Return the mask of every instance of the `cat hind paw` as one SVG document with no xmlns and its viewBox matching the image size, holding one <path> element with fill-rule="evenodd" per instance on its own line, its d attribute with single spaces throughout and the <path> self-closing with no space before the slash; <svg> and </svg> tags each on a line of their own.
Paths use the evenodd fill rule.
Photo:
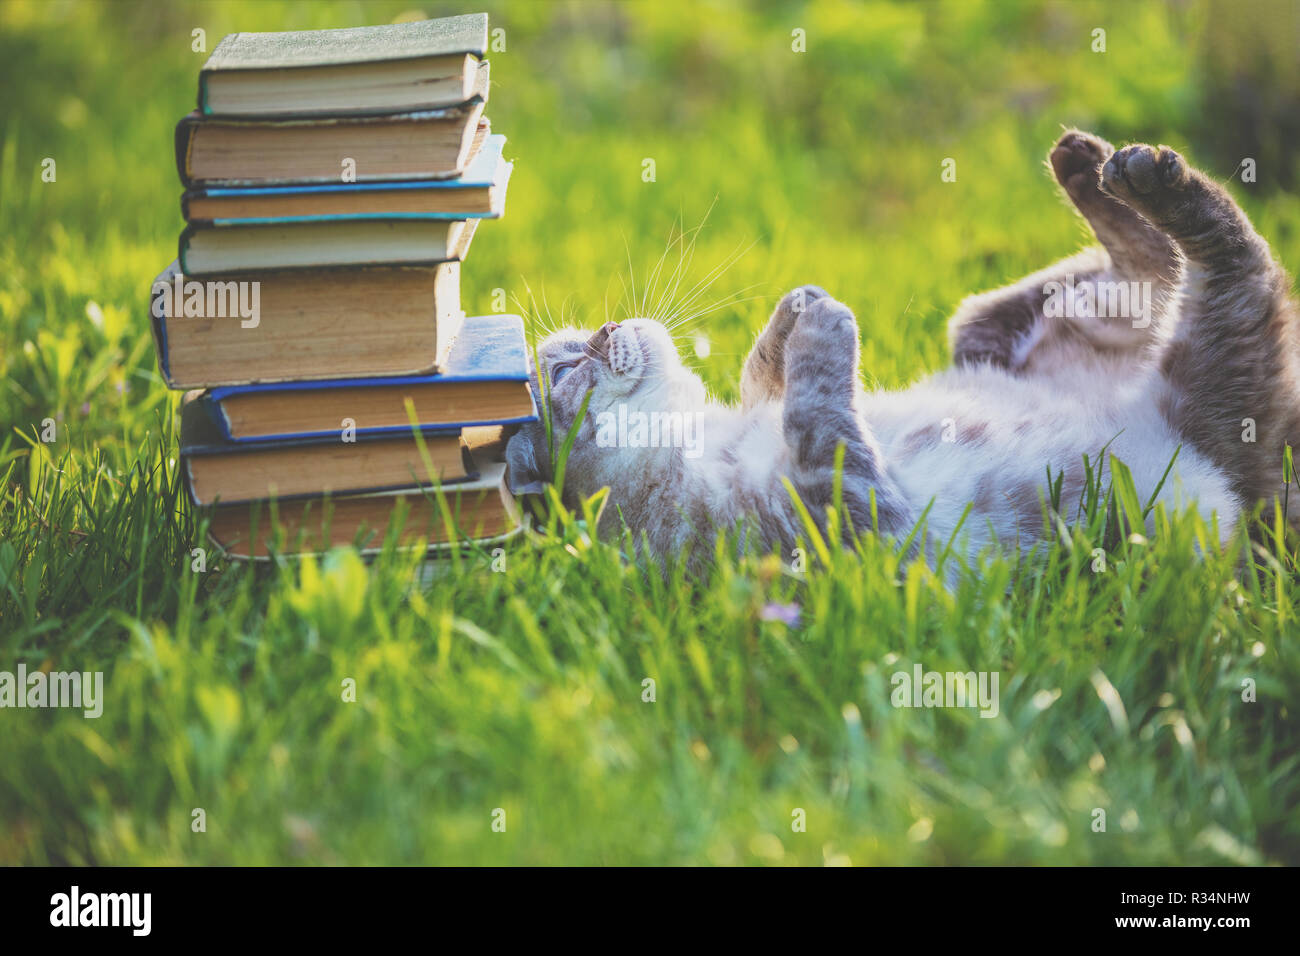
<svg viewBox="0 0 1300 956">
<path fill-rule="evenodd" d="M 1122 148 L 1114 153 L 1102 168 L 1101 181 L 1103 190 L 1117 198 L 1141 207 L 1159 201 L 1164 195 L 1183 191 L 1190 181 L 1190 172 L 1186 163 L 1178 153 L 1167 147 L 1153 147 L 1142 143 Z"/>
</svg>

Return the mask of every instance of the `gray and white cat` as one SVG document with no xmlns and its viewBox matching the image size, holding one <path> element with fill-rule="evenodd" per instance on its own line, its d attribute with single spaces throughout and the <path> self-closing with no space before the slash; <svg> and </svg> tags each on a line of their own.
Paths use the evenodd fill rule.
<svg viewBox="0 0 1300 956">
<path fill-rule="evenodd" d="M 903 537 L 926 509 L 927 540 L 946 543 L 971 505 L 957 542 L 968 558 L 994 540 L 1026 548 L 1043 534 L 1042 505 L 1047 471 L 1063 475 L 1061 508 L 1072 515 L 1085 486 L 1083 455 L 1097 462 L 1103 449 L 1128 465 L 1144 502 L 1178 455 L 1157 499 L 1172 507 L 1194 506 L 1228 537 L 1243 510 L 1281 494 L 1283 446 L 1300 438 L 1300 351 L 1288 277 L 1227 192 L 1168 148 L 1134 144 L 1117 151 L 1096 136 L 1069 130 L 1048 156 L 1056 178 L 1101 243 L 1014 284 L 966 299 L 950 323 L 954 366 L 903 391 L 864 391 L 859 376 L 859 331 L 852 311 L 813 285 L 794 290 L 781 301 L 743 365 L 740 408 L 711 402 L 699 377 L 683 367 L 666 328 L 645 318 L 607 324 L 593 334 L 566 329 L 545 339 L 534 375 L 546 376 L 557 449 L 590 390 L 590 404 L 568 459 L 564 492 L 569 504 L 609 486 L 602 532 L 628 527 L 659 556 L 702 559 L 712 552 L 719 529 L 739 529 L 762 547 L 790 550 L 804 531 L 785 479 L 820 523 L 832 500 L 837 446 L 844 444 L 842 497 L 853 528 Z M 530 424 L 510 439 L 506 456 L 513 490 L 535 491 L 553 475 L 543 426 Z M 696 442 L 646 440 L 621 423 L 674 423 L 671 439 L 695 428 Z M 1116 290 L 1132 289 L 1139 300 L 1115 310 Z"/>
</svg>

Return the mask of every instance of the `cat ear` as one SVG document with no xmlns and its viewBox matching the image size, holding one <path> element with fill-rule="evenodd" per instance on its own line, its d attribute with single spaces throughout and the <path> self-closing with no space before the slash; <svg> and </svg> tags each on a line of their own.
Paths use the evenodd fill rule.
<svg viewBox="0 0 1300 956">
<path fill-rule="evenodd" d="M 509 439 L 506 447 L 507 477 L 507 484 L 512 494 L 538 494 L 542 493 L 547 477 L 538 454 L 536 438 L 531 429 L 524 428 Z M 544 442 L 545 438 L 543 433 L 540 440 Z"/>
</svg>

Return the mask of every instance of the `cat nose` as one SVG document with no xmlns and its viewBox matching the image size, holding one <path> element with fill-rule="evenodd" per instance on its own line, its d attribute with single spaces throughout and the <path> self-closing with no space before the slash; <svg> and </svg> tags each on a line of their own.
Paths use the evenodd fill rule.
<svg viewBox="0 0 1300 956">
<path fill-rule="evenodd" d="M 602 326 L 591 336 L 586 345 L 588 351 L 593 351 L 599 355 L 604 356 L 608 350 L 610 337 L 613 330 L 618 328 L 618 324 L 614 322 L 608 322 Z"/>
</svg>

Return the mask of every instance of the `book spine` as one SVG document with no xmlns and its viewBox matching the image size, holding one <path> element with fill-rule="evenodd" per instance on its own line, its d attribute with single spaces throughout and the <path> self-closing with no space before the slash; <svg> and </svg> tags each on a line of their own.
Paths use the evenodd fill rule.
<svg viewBox="0 0 1300 956">
<path fill-rule="evenodd" d="M 179 177 L 183 186 L 188 190 L 193 184 L 190 172 L 190 151 L 196 119 L 196 114 L 191 114 L 179 120 L 174 133 L 174 150 Z"/>
<path fill-rule="evenodd" d="M 399 492 L 408 492 L 415 494 L 422 490 L 432 491 L 438 487 L 446 487 L 455 491 L 457 485 L 468 484 L 478 478 L 478 473 L 442 479 L 438 483 L 420 482 L 414 485 L 405 482 L 399 485 L 381 485 L 351 488 L 338 493 L 322 492 L 303 492 L 264 498 L 222 498 L 218 496 L 210 501 L 200 501 L 192 487 L 192 482 L 186 467 L 183 480 L 187 486 L 188 495 L 194 507 L 205 508 L 221 505 L 251 505 L 260 502 L 268 504 L 273 500 L 279 503 L 289 503 L 352 497 Z M 181 460 L 188 464 L 188 457 Z"/>
<path fill-rule="evenodd" d="M 477 480 L 480 476 L 477 464 L 473 458 L 468 446 L 463 437 L 459 438 L 459 448 L 466 480 Z"/>
<path fill-rule="evenodd" d="M 167 386 L 173 389 L 177 387 L 170 374 L 169 363 L 165 304 L 167 299 L 167 293 L 151 289 L 149 312 L 150 328 L 153 336 L 157 361 L 160 374 Z"/>
<path fill-rule="evenodd" d="M 245 439 L 235 439 L 232 434 L 229 418 L 224 411 L 219 399 L 214 399 L 210 393 L 205 393 L 196 400 L 219 430 L 224 440 L 228 442 L 240 441 Z"/>
<path fill-rule="evenodd" d="M 194 488 L 193 478 L 190 469 L 190 456 L 182 451 L 180 458 L 179 465 L 183 484 L 187 495 L 193 507 L 204 507 L 206 504 L 200 501 Z"/>
<path fill-rule="evenodd" d="M 465 316 L 461 306 L 460 263 L 447 263 L 438 267 L 434 280 L 435 350 L 434 370 L 441 373 L 445 368 L 447 357 L 456 338 L 462 329 Z"/>
<path fill-rule="evenodd" d="M 431 224 L 449 224 L 448 238 L 441 258 L 422 260 L 364 260 L 330 263 L 298 263 L 266 265 L 256 261 L 247 261 L 217 272 L 192 269 L 188 259 L 193 238 L 198 232 L 214 229 L 256 229 L 271 228 L 283 223 L 267 221 L 198 221 L 187 223 L 178 238 L 177 257 L 182 275 L 197 277 L 224 275 L 231 273 L 265 274 L 271 272 L 298 272 L 322 269 L 362 269 L 387 267 L 421 268 L 427 269 L 447 265 L 459 265 L 466 257 L 479 220 L 426 220 Z M 390 216 L 372 217 L 368 216 L 351 219 L 336 218 L 324 222 L 384 221 L 402 222 L 411 220 Z M 458 223 L 462 228 L 458 231 L 454 228 Z"/>
<path fill-rule="evenodd" d="M 504 473 L 497 489 L 506 514 L 514 526 L 501 537 L 509 537 L 522 528 L 523 524 L 523 515 L 518 503 L 510 490 L 507 478 Z"/>
<path fill-rule="evenodd" d="M 279 443 L 307 439 L 319 440 L 338 436 L 338 429 L 308 432 L 284 433 L 238 437 L 233 436 L 230 430 L 229 421 L 223 410 L 219 399 L 213 400 L 206 396 L 201 400 L 216 407 L 214 418 L 225 440 L 245 447 L 269 443 Z M 506 426 L 536 422 L 538 416 L 533 415 L 504 419 L 467 420 L 459 423 L 451 422 L 421 423 L 420 428 L 435 431 L 442 431 L 457 427 L 463 428 L 499 425 Z M 356 429 L 357 438 L 392 437 L 410 433 L 411 428 L 409 424 L 388 426 L 376 426 Z"/>
<path fill-rule="evenodd" d="M 194 224 L 187 224 L 180 234 L 178 241 L 178 254 L 179 270 L 182 275 L 187 275 L 191 272 L 188 267 L 187 256 L 189 249 L 191 237 L 194 231 Z"/>
</svg>

